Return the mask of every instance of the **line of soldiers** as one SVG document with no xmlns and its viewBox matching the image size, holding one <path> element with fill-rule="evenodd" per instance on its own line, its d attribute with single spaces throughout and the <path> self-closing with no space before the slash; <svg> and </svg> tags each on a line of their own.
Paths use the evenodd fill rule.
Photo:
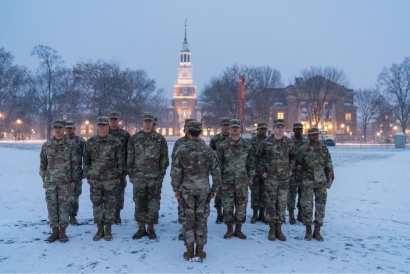
<svg viewBox="0 0 410 274">
<path fill-rule="evenodd" d="M 285 221 L 285 210 L 288 205 L 290 223 L 294 225 L 295 196 L 299 192 L 298 214 L 306 227 L 305 239 L 310 240 L 313 236 L 321 242 L 320 228 L 323 224 L 326 200 L 326 188 L 330 188 L 334 178 L 331 158 L 328 149 L 318 141 L 319 129 L 309 128 L 309 141 L 305 141 L 301 135 L 303 126 L 299 123 L 294 124 L 295 135 L 291 139 L 284 136 L 284 119 L 274 120 L 273 136 L 266 137 L 267 127 L 265 123 L 258 123 L 258 135 L 249 141 L 241 138 L 241 122 L 235 119 L 221 118 L 221 133 L 213 136 L 209 148 L 200 137 L 202 130 L 202 122 L 186 119 L 184 130 L 186 135 L 176 141 L 172 155 L 171 185 L 178 202 L 178 220 L 182 225 L 182 232 L 178 237 L 184 240 L 186 250 L 183 255 L 188 261 L 195 257 L 206 258 L 204 247 L 207 241 L 207 219 L 210 213 L 210 201 L 214 198 L 217 211 L 217 223 L 223 222 L 228 226 L 224 238 L 228 239 L 233 236 L 243 239 L 248 238 L 241 229 L 246 220 L 246 208 L 248 201 L 248 186 L 251 190 L 252 224 L 259 220 L 269 224 L 268 239 L 285 241 L 286 237 L 280 228 Z M 135 203 L 135 219 L 138 223 L 138 229 L 132 239 L 139 239 L 146 235 L 151 239 L 157 238 L 153 227 L 158 221 L 162 183 L 169 163 L 166 139 L 154 130 L 154 114 L 142 113 L 142 130 L 132 136 L 118 127 L 119 113 L 113 112 L 107 117 L 98 117 L 97 122 L 98 134 L 85 141 L 74 135 L 74 124 L 69 122 L 64 136 L 65 121 L 54 121 L 54 137 L 44 144 L 41 151 L 40 175 L 43 179 L 50 222 L 53 232 L 45 241 L 52 242 L 59 238 L 62 243 L 68 240 L 65 231 L 69 221 L 73 224 L 77 224 L 75 216 L 78 211 L 78 197 L 81 193 L 81 179 L 86 178 L 90 186 L 90 196 L 93 206 L 94 221 L 99 229 L 92 239 L 112 240 L 111 223 L 121 223 L 120 212 L 123 207 L 127 174 L 133 186 L 133 199 Z M 313 196 L 315 203 L 315 219 L 313 223 Z M 210 174 L 213 182 L 212 187 L 209 180 Z M 312 235 L 312 224 L 315 228 Z"/>
</svg>

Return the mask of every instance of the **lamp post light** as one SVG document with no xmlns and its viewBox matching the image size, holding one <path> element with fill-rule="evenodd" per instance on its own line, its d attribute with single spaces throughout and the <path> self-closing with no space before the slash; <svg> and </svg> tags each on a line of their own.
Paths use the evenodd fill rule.
<svg viewBox="0 0 410 274">
<path fill-rule="evenodd" d="M 343 124 L 341 124 L 342 130 L 342 145 L 344 142 L 344 129 L 345 125 Z"/>
<path fill-rule="evenodd" d="M 16 135 L 16 136 L 17 141 L 20 137 L 21 132 L 21 128 L 22 120 L 18 119 L 17 118 L 16 124 L 17 122 L 17 127 L 16 132 L 17 130 Z"/>
</svg>

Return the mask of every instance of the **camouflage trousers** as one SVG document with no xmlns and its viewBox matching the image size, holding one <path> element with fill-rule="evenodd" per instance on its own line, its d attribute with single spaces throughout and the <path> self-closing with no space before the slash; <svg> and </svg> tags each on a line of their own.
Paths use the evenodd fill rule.
<svg viewBox="0 0 410 274">
<path fill-rule="evenodd" d="M 207 243 L 207 235 L 208 231 L 207 224 L 207 220 L 210 214 L 210 200 L 207 193 L 191 194 L 193 193 L 182 192 L 180 201 L 182 228 L 183 226 L 184 242 L 186 246 L 193 243 L 204 245 Z"/>
<path fill-rule="evenodd" d="M 93 207 L 94 223 L 98 224 L 101 223 L 108 223 L 112 224 L 114 222 L 114 218 L 116 206 L 116 196 L 118 184 L 116 179 L 112 180 L 100 181 L 89 180 L 90 188 L 90 197 Z"/>
<path fill-rule="evenodd" d="M 266 206 L 265 197 L 266 193 L 265 182 L 265 178 L 263 178 L 263 177 L 258 175 L 253 178 L 253 183 L 250 187 L 251 193 L 251 207 L 252 209 L 256 209 L 265 208 Z"/>
<path fill-rule="evenodd" d="M 69 213 L 70 191 L 70 184 L 66 182 L 52 182 L 46 184 L 45 194 L 45 198 L 47 205 L 48 214 L 50 227 L 67 227 L 69 220 Z"/>
<path fill-rule="evenodd" d="M 158 179 L 152 178 L 133 178 L 133 199 L 135 203 L 135 210 L 134 217 L 137 222 L 144 222 L 157 224 L 159 215 L 159 205 L 161 189 L 160 190 L 161 185 Z"/>
<path fill-rule="evenodd" d="M 248 201 L 248 186 L 246 183 L 238 184 L 227 184 L 223 183 L 220 190 L 222 197 L 222 203 L 224 210 L 223 215 L 224 215 L 223 219 L 225 224 L 238 224 L 240 225 L 246 222 L 246 209 Z"/>
<path fill-rule="evenodd" d="M 124 207 L 124 199 L 125 189 L 127 185 L 126 175 L 122 175 L 121 177 L 121 181 L 117 188 L 116 198 L 117 202 L 116 205 L 116 209 L 122 210 Z"/>
<path fill-rule="evenodd" d="M 222 201 L 222 197 L 220 192 L 217 192 L 217 194 L 215 198 L 214 205 L 215 208 L 218 209 L 222 209 L 223 206 Z"/>
<path fill-rule="evenodd" d="M 304 225 L 306 226 L 310 225 L 321 226 L 323 225 L 323 220 L 325 216 L 325 209 L 327 198 L 327 190 L 325 186 L 320 186 L 316 187 L 313 186 L 313 182 L 308 180 L 302 180 L 302 189 L 301 202 L 304 221 Z M 315 213 L 315 219 L 313 223 L 313 201 L 314 199 Z"/>
<path fill-rule="evenodd" d="M 72 216 L 77 216 L 77 214 L 79 210 L 79 197 L 82 193 L 82 184 L 83 184 L 82 180 L 77 180 L 75 184 L 75 189 L 72 191 L 70 191 L 70 198 L 69 215 Z"/>
<path fill-rule="evenodd" d="M 295 209 L 295 204 L 298 209 L 300 209 L 301 191 L 301 182 L 298 182 L 294 180 L 296 179 L 292 176 L 290 180 L 290 183 L 288 195 L 288 201 L 287 206 L 288 210 Z M 297 194 L 298 196 L 297 205 L 296 202 L 296 198 Z"/>
<path fill-rule="evenodd" d="M 267 207 L 265 219 L 270 223 L 285 223 L 285 213 L 287 204 L 289 184 L 289 179 L 279 180 L 281 179 L 270 179 L 268 178 L 265 182 L 266 190 L 267 196 L 266 194 L 266 199 Z"/>
</svg>

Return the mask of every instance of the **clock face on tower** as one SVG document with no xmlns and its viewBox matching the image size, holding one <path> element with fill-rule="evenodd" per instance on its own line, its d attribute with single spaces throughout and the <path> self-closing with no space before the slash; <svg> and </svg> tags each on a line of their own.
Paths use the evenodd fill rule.
<svg viewBox="0 0 410 274">
<path fill-rule="evenodd" d="M 183 77 L 187 77 L 188 75 L 189 74 L 185 71 L 183 71 L 182 74 Z"/>
</svg>

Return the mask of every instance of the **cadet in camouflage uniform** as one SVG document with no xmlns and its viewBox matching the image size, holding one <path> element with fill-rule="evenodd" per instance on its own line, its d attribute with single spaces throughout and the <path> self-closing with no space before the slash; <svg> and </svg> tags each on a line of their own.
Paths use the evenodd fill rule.
<svg viewBox="0 0 410 274">
<path fill-rule="evenodd" d="M 251 207 L 253 210 L 253 215 L 251 218 L 250 222 L 254 223 L 258 220 L 265 223 L 266 222 L 265 217 L 265 210 L 266 206 L 265 197 L 266 193 L 265 186 L 265 178 L 262 177 L 262 170 L 260 170 L 261 163 L 261 159 L 255 157 L 255 171 L 255 175 L 253 179 L 253 183 L 250 187 L 251 193 Z M 255 156 L 258 149 L 260 143 L 266 139 L 267 139 L 266 133 L 267 133 L 267 123 L 257 123 L 257 132 L 258 132 L 256 136 L 251 138 L 250 142 L 253 148 Z M 258 209 L 259 211 L 259 218 L 258 215 Z"/>
<path fill-rule="evenodd" d="M 125 130 L 120 128 L 119 125 L 120 113 L 115 111 L 108 114 L 109 121 L 109 134 L 110 134 L 118 138 L 121 142 L 123 151 L 123 155 L 124 159 L 123 160 L 124 164 L 120 184 L 117 189 L 116 198 L 117 199 L 116 203 L 116 207 L 114 221 L 115 224 L 120 224 L 122 220 L 121 221 L 121 216 L 120 212 L 124 207 L 124 199 L 125 189 L 127 185 L 126 177 L 127 175 L 126 169 L 127 149 L 127 145 L 130 138 L 131 137 L 129 132 Z"/>
<path fill-rule="evenodd" d="M 155 239 L 156 235 L 154 229 L 154 224 L 158 223 L 159 207 L 159 202 L 162 183 L 169 163 L 167 142 L 163 136 L 152 130 L 154 114 L 146 112 L 142 114 L 143 129 L 132 136 L 129 141 L 128 146 L 127 168 L 130 180 L 133 185 L 133 199 L 135 203 L 135 219 L 138 223 L 139 228 L 137 232 L 133 235 L 133 239 L 139 239 L 145 235 L 148 235 L 149 239 Z M 146 222 L 148 226 L 146 230 L 145 226 Z"/>
<path fill-rule="evenodd" d="M 67 138 L 73 141 L 77 144 L 78 148 L 77 156 L 79 157 L 78 162 L 78 177 L 75 183 L 75 189 L 70 192 L 71 196 L 71 200 L 69 212 L 70 218 L 70 223 L 73 225 L 78 225 L 78 222 L 76 218 L 77 214 L 79 210 L 79 197 L 82 193 L 83 166 L 83 159 L 85 147 L 85 141 L 82 137 L 75 135 L 75 125 L 74 121 L 66 121 L 66 132 L 65 134 Z"/>
<path fill-rule="evenodd" d="M 171 184 L 174 192 L 174 196 L 180 201 L 183 213 L 181 214 L 186 251 L 183 255 L 186 260 L 191 259 L 196 256 L 202 259 L 206 257 L 206 253 L 203 249 L 207 241 L 207 219 L 210 213 L 210 200 L 215 197 L 220 185 L 220 168 L 214 151 L 207 146 L 199 137 L 202 129 L 202 124 L 198 121 L 192 121 L 188 123 L 188 130 L 192 138 L 179 147 L 173 160 L 171 175 L 172 179 Z M 213 184 L 210 188 L 209 175 L 212 175 Z M 196 243 L 195 255 L 194 253 L 194 243 Z"/>
<path fill-rule="evenodd" d="M 47 191 L 45 192 L 50 226 L 52 229 L 52 233 L 46 240 L 49 244 L 59 238 L 62 243 L 68 242 L 68 238 L 66 234 L 66 227 L 68 226 L 69 216 L 70 189 L 72 192 L 75 187 L 75 183 L 78 178 L 78 149 L 75 143 L 64 136 L 65 120 L 57 120 L 53 122 L 54 137 L 44 143 L 40 153 L 40 165 L 39 174 L 42 178 L 43 183 L 43 187 Z"/>
<path fill-rule="evenodd" d="M 283 119 L 276 119 L 274 122 L 274 126 L 273 130 L 274 134 L 261 143 L 257 152 L 257 157 L 262 159 L 262 164 L 261 168 L 265 172 L 261 175 L 268 180 L 265 181 L 266 191 L 266 198 L 267 208 L 266 219 L 269 223 L 270 227 L 268 239 L 272 241 L 277 238 L 282 241 L 286 241 L 286 237 L 281 230 L 282 223 L 285 223 L 285 215 L 289 186 L 289 182 L 291 174 L 294 168 L 296 153 L 293 142 L 288 137 L 284 136 L 284 127 L 285 123 Z"/>
<path fill-rule="evenodd" d="M 92 240 L 96 241 L 104 237 L 106 241 L 112 239 L 111 225 L 114 223 L 114 218 L 117 199 L 116 200 L 117 189 L 120 185 L 123 174 L 124 159 L 121 141 L 116 137 L 109 133 L 109 121 L 108 117 L 98 117 L 97 122 L 98 134 L 89 138 L 86 142 L 86 148 L 84 156 L 84 174 L 90 186 L 90 198 L 93 205 L 93 211 L 94 221 L 97 225 L 98 229 Z"/>
<path fill-rule="evenodd" d="M 240 137 L 241 129 L 241 125 L 240 121 L 236 119 L 230 120 L 231 136 L 219 145 L 217 151 L 217 155 L 221 168 L 221 176 L 222 182 L 221 189 L 222 203 L 224 210 L 223 220 L 227 226 L 227 231 L 224 236 L 225 240 L 235 236 L 241 239 L 247 239 L 246 235 L 241 230 L 242 226 L 246 220 L 246 210 L 248 199 L 248 185 L 252 185 L 253 179 L 255 175 L 254 152 L 251 144 Z M 236 224 L 235 229 L 233 233 L 233 225 Z"/>
<path fill-rule="evenodd" d="M 301 172 L 302 180 L 301 186 L 302 190 L 301 201 L 304 220 L 304 224 L 306 228 L 305 240 L 312 240 L 312 226 L 314 223 L 315 227 L 313 234 L 313 237 L 319 241 L 323 241 L 323 237 L 320 233 L 320 228 L 323 224 L 323 219 L 325 215 L 325 208 L 327 197 L 327 188 L 330 188 L 334 179 L 334 175 L 331 156 L 326 145 L 319 142 L 319 128 L 310 128 L 308 132 L 309 136 L 309 142 L 300 147 L 297 157 L 297 170 Z M 312 221 L 313 213 L 313 200 L 315 205 L 315 218 L 314 222 Z"/>
<path fill-rule="evenodd" d="M 216 151 L 219 144 L 230 136 L 230 128 L 229 124 L 230 118 L 226 117 L 222 117 L 220 121 L 221 121 L 221 132 L 215 135 L 210 141 L 210 142 L 209 146 L 215 151 Z M 223 219 L 222 205 L 221 194 L 219 191 L 215 199 L 214 206 L 217 210 L 217 214 L 216 223 L 218 224 L 222 223 Z"/>
<path fill-rule="evenodd" d="M 297 205 L 298 211 L 297 220 L 303 223 L 303 217 L 301 208 L 300 204 L 301 192 L 301 186 L 300 188 L 301 181 L 301 177 L 299 171 L 295 170 L 290 179 L 290 186 L 288 196 L 288 202 L 287 206 L 289 213 L 289 221 L 292 225 L 296 223 L 294 214 L 296 199 L 296 195 L 298 195 L 298 200 Z M 293 129 L 294 135 L 291 136 L 291 140 L 294 142 L 296 153 L 298 152 L 299 148 L 308 141 L 302 136 L 303 128 L 303 123 L 293 123 Z"/>
</svg>

